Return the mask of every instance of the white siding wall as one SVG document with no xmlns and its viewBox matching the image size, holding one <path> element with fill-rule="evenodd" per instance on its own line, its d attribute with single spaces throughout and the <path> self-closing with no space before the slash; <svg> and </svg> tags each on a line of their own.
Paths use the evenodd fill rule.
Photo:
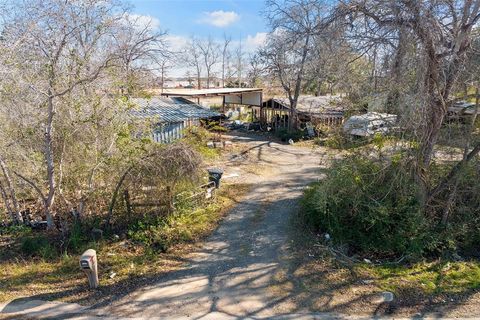
<svg viewBox="0 0 480 320">
<path fill-rule="evenodd" d="M 199 125 L 200 121 L 197 119 L 192 119 L 185 121 L 181 122 L 163 123 L 158 124 L 156 129 L 154 130 L 153 137 L 154 141 L 160 143 L 171 143 L 176 140 L 182 138 L 184 135 L 184 130 L 189 127 L 193 125 Z"/>
</svg>

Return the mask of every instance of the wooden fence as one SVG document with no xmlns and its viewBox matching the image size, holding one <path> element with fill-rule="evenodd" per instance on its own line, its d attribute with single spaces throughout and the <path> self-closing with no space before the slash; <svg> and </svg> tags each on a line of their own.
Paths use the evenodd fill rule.
<svg viewBox="0 0 480 320">
<path fill-rule="evenodd" d="M 187 203 L 195 205 L 198 205 L 204 201 L 207 201 L 214 198 L 216 191 L 215 182 L 211 181 L 207 183 L 196 187 L 193 191 L 189 192 L 184 192 L 177 194 L 174 198 L 173 206 L 176 207 Z M 167 203 L 163 201 L 159 201 L 139 202 L 131 199 L 128 189 L 124 190 L 124 197 L 127 213 L 130 214 L 134 212 L 135 208 L 168 207 Z"/>
</svg>

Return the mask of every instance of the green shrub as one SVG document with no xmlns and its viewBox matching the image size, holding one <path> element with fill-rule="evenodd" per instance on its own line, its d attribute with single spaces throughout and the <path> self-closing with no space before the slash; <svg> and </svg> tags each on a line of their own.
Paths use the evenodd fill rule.
<svg viewBox="0 0 480 320">
<path fill-rule="evenodd" d="M 461 254 L 470 255 L 480 257 L 480 164 L 478 161 L 471 163 L 463 169 L 458 179 L 458 183 L 456 195 L 448 220 L 449 224 L 443 230 L 443 239 L 449 239 L 449 242 L 453 242 L 456 250 L 460 251 Z M 450 194 L 450 190 L 446 190 L 444 198 Z"/>
<path fill-rule="evenodd" d="M 201 208 L 195 208 L 187 206 L 166 217 L 162 217 L 149 221 L 140 221 L 129 230 L 128 235 L 130 239 L 139 242 L 152 249 L 164 252 L 173 246 L 180 243 L 191 242 L 208 233 L 213 227 L 218 219 L 220 212 L 220 207 L 218 203 L 213 203 Z"/>
<path fill-rule="evenodd" d="M 4 234 L 12 236 L 17 237 L 23 236 L 31 234 L 32 230 L 31 228 L 22 224 L 18 225 L 12 225 L 2 228 L 0 228 L 0 234 Z"/>
<path fill-rule="evenodd" d="M 47 237 L 43 235 L 38 236 L 31 236 L 23 238 L 21 242 L 21 250 L 25 255 L 40 257 L 44 259 L 52 259 L 57 256 L 57 252 L 56 248 L 52 245 Z"/>
<path fill-rule="evenodd" d="M 88 234 L 81 224 L 77 222 L 72 225 L 67 238 L 66 243 L 66 247 L 65 245 L 66 250 L 70 250 L 74 253 L 78 253 L 83 247 L 88 240 Z"/>
<path fill-rule="evenodd" d="M 426 223 L 416 198 L 417 191 L 414 184 L 407 171 L 396 162 L 389 164 L 381 164 L 361 157 L 355 156 L 339 161 L 333 166 L 325 180 L 310 187 L 305 191 L 305 196 L 302 203 L 306 220 L 317 229 L 330 234 L 334 242 L 341 244 L 346 244 L 351 251 L 386 256 L 405 254 L 421 254 L 425 248 L 426 228 Z"/>
<path fill-rule="evenodd" d="M 192 147 L 198 152 L 206 159 L 213 159 L 217 158 L 220 154 L 221 150 L 217 148 L 211 148 L 207 147 L 207 142 L 212 140 L 214 137 L 213 133 L 210 132 L 206 129 L 202 127 L 191 127 L 185 130 L 185 136 L 182 140 L 188 144 Z"/>
<path fill-rule="evenodd" d="M 282 129 L 278 129 L 275 133 L 281 140 L 285 142 L 291 139 L 294 141 L 298 141 L 304 138 L 305 136 L 305 131 L 303 130 L 289 131 L 287 129 L 283 128 Z"/>
<path fill-rule="evenodd" d="M 305 219 L 317 230 L 329 233 L 335 243 L 346 245 L 353 252 L 378 256 L 394 256 L 407 255 L 413 256 L 430 255 L 439 256 L 456 252 L 470 256 L 480 256 L 480 218 L 479 214 L 480 202 L 480 172 L 478 164 L 474 162 L 465 167 L 458 176 L 456 192 L 447 223 L 442 225 L 441 220 L 451 189 L 447 188 L 425 211 L 419 202 L 417 186 L 408 167 L 410 162 L 401 154 L 395 154 L 390 157 L 390 161 L 377 161 L 358 155 L 351 156 L 334 164 L 323 181 L 312 185 L 306 190 L 302 203 Z M 448 173 L 452 165 L 432 164 L 430 174 L 433 182 Z M 380 149 L 383 142 L 374 140 L 374 144 Z"/>
</svg>

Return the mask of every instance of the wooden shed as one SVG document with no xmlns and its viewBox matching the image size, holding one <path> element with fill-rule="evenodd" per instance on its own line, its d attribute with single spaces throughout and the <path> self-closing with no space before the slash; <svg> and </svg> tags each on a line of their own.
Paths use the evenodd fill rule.
<svg viewBox="0 0 480 320">
<path fill-rule="evenodd" d="M 324 124 L 328 126 L 340 126 L 344 120 L 344 112 L 343 108 L 337 106 L 338 98 L 333 96 L 323 96 L 319 97 L 309 96 L 300 96 L 297 103 L 296 114 L 300 125 L 309 122 L 315 125 L 320 124 Z M 288 125 L 288 118 L 290 115 L 290 103 L 288 99 L 284 98 L 273 98 L 263 102 L 261 108 L 253 107 L 253 116 L 263 125 L 272 127 L 275 130 L 279 128 L 286 128 Z"/>
</svg>

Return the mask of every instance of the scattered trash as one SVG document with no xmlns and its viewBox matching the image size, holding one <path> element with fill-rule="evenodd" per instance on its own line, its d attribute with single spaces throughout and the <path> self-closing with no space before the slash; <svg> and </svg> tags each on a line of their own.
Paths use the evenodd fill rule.
<svg viewBox="0 0 480 320">
<path fill-rule="evenodd" d="M 231 173 L 231 174 L 223 176 L 223 179 L 234 178 L 234 177 L 238 177 L 241 176 L 237 173 Z"/>
<path fill-rule="evenodd" d="M 329 234 L 327 233 L 325 233 L 324 237 L 326 241 L 329 241 L 331 238 Z"/>
<path fill-rule="evenodd" d="M 380 293 L 375 296 L 374 303 L 388 303 L 393 301 L 394 299 L 394 295 L 392 292 L 386 291 L 381 293 Z"/>
<path fill-rule="evenodd" d="M 114 272 L 110 272 L 110 276 L 109 274 L 110 279 L 113 279 L 116 275 L 116 273 Z"/>
<path fill-rule="evenodd" d="M 108 252 L 107 255 L 108 256 L 114 256 L 117 254 L 115 253 Z"/>
<path fill-rule="evenodd" d="M 311 257 L 315 257 L 314 254 L 310 254 L 309 252 L 308 256 Z"/>
<path fill-rule="evenodd" d="M 116 234 L 113 235 L 114 240 L 118 240 L 121 238 Z"/>
<path fill-rule="evenodd" d="M 210 148 L 215 148 L 214 142 L 210 141 L 208 142 L 207 143 L 207 147 Z"/>
<path fill-rule="evenodd" d="M 315 137 L 315 131 L 313 126 L 311 122 L 307 122 L 306 125 L 307 130 L 309 137 Z"/>
<path fill-rule="evenodd" d="M 372 264 L 372 261 L 368 259 L 364 258 L 363 261 L 368 264 Z"/>
<path fill-rule="evenodd" d="M 375 281 L 370 279 L 364 279 L 366 280 L 362 280 L 361 283 L 366 285 L 371 284 Z"/>
<path fill-rule="evenodd" d="M 294 141 L 291 139 L 289 139 L 288 142 L 291 146 L 292 145 L 294 144 Z"/>
<path fill-rule="evenodd" d="M 205 195 L 205 199 L 211 199 L 213 196 L 213 192 L 214 188 L 208 188 L 206 191 Z"/>
</svg>

